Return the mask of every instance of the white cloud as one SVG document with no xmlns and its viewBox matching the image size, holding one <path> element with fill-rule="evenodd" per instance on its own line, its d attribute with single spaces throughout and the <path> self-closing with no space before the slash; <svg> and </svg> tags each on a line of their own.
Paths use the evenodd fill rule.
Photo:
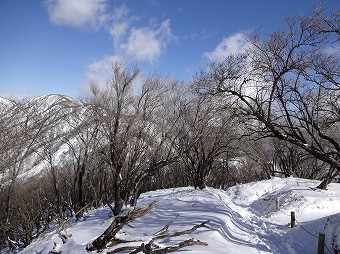
<svg viewBox="0 0 340 254">
<path fill-rule="evenodd" d="M 249 43 L 246 39 L 246 35 L 245 35 L 241 33 L 237 33 L 223 39 L 212 52 L 207 52 L 202 55 L 209 61 L 212 62 L 218 62 L 224 60 L 225 57 L 232 54 L 237 54 L 245 52 L 246 49 L 250 47 Z"/>
<path fill-rule="evenodd" d="M 107 81 L 110 77 L 112 73 L 111 70 L 112 65 L 117 62 L 121 63 L 122 61 L 120 57 L 115 55 L 111 56 L 106 56 L 101 59 L 97 60 L 94 61 L 87 66 L 85 73 L 85 83 L 82 87 L 80 92 L 82 96 L 86 96 L 90 94 L 90 87 L 91 83 L 95 83 L 99 85 L 100 86 L 105 86 Z"/>
<path fill-rule="evenodd" d="M 106 21 L 107 17 L 107 0 L 47 0 L 45 1 L 51 22 L 58 25 L 64 25 L 79 28 L 84 27 L 89 25 L 97 29 L 103 25 Z"/>
<path fill-rule="evenodd" d="M 133 16 L 128 16 L 129 12 L 128 8 L 124 5 L 122 5 L 122 6 L 114 8 L 111 18 L 112 23 L 111 23 L 109 28 L 109 32 L 112 37 L 114 44 L 115 47 L 119 47 L 118 46 L 121 41 L 127 34 L 130 28 L 133 21 L 137 19 L 137 18 Z"/>
<path fill-rule="evenodd" d="M 102 88 L 106 87 L 108 81 L 112 76 L 112 68 L 115 63 L 119 63 L 124 67 L 126 62 L 124 62 L 120 56 L 116 55 L 106 56 L 102 59 L 96 60 L 87 66 L 86 73 L 86 83 L 82 87 L 80 93 L 83 96 L 88 96 L 91 94 L 90 89 L 91 84 L 93 83 L 97 85 Z M 142 84 L 142 75 L 139 75 L 136 79 L 133 85 L 132 89 L 136 94 L 140 93 Z"/>
<path fill-rule="evenodd" d="M 122 50 L 124 54 L 139 61 L 149 60 L 147 61 L 152 62 L 159 57 L 161 50 L 161 43 L 156 37 L 156 33 L 148 28 L 140 28 L 138 29 L 133 29 L 126 43 L 121 45 L 120 49 Z"/>
<path fill-rule="evenodd" d="M 111 71 L 112 64 L 116 62 L 121 62 L 121 60 L 119 56 L 107 56 L 102 59 L 95 61 L 88 65 L 86 73 L 86 77 L 91 81 L 98 81 L 99 83 L 98 79 L 102 79 L 106 80 Z"/>
<path fill-rule="evenodd" d="M 94 61 L 87 66 L 85 72 L 85 81 L 87 85 L 83 85 L 80 91 L 82 95 L 88 95 L 91 81 L 105 85 L 110 73 L 112 64 L 116 62 L 123 62 L 127 64 L 136 63 L 141 64 L 144 62 L 155 63 L 166 49 L 167 45 L 177 38 L 172 34 L 170 26 L 170 20 L 166 20 L 160 23 L 156 19 L 152 22 L 145 26 L 138 26 L 137 22 L 140 21 L 138 17 L 131 15 L 129 10 L 125 4 L 118 7 L 110 8 L 108 0 L 45 0 L 44 2 L 49 14 L 50 21 L 55 24 L 79 28 L 90 27 L 96 29 L 101 29 L 110 35 L 113 43 L 113 54 Z"/>
<path fill-rule="evenodd" d="M 114 23 L 110 29 L 109 32 L 112 37 L 115 44 L 116 45 L 117 45 L 122 37 L 126 34 L 129 27 L 129 23 L 127 22 L 121 22 L 119 23 Z"/>
<path fill-rule="evenodd" d="M 78 28 L 89 26 L 96 29 L 102 28 L 109 33 L 112 39 L 113 43 L 114 54 L 117 55 L 126 62 L 132 62 L 136 61 L 141 63 L 146 61 L 152 63 L 156 61 L 164 51 L 169 43 L 175 39 L 170 28 L 170 20 L 163 21 L 157 28 L 156 22 L 145 27 L 133 26 L 134 21 L 138 21 L 138 17 L 133 16 L 129 14 L 129 9 L 124 5 L 109 10 L 108 0 L 45 0 L 45 4 L 47 8 L 51 22 L 58 25 L 63 25 Z"/>
<path fill-rule="evenodd" d="M 128 57 L 141 62 L 144 61 L 153 62 L 158 59 L 162 52 L 166 47 L 168 43 L 175 39 L 171 32 L 170 26 L 170 22 L 171 21 L 167 20 L 162 22 L 159 28 L 155 30 L 149 27 L 137 28 L 132 29 L 126 43 L 121 44 L 119 49 L 121 50 L 122 54 Z"/>
</svg>

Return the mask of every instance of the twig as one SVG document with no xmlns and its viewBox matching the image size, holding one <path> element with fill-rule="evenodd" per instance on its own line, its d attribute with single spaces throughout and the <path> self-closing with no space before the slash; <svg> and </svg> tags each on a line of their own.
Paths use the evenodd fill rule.
<svg viewBox="0 0 340 254">
<path fill-rule="evenodd" d="M 204 228 L 209 228 L 210 230 L 210 227 L 205 225 L 206 224 L 210 221 L 208 220 L 200 224 L 195 226 L 190 229 L 185 230 L 173 233 L 174 234 L 165 234 L 154 237 L 153 239 L 160 239 L 168 237 L 175 237 L 180 236 L 186 234 L 192 233 L 193 232 L 199 228 L 206 227 Z"/>
<path fill-rule="evenodd" d="M 164 226 L 164 227 L 154 234 L 155 235 L 162 235 L 166 233 L 168 233 L 168 229 L 170 225 L 171 225 L 178 219 L 179 215 L 176 215 L 176 217 L 174 219 Z"/>
</svg>

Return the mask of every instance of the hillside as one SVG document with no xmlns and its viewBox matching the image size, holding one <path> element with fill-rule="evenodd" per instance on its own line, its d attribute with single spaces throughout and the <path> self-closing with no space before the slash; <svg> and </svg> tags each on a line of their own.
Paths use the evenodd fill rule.
<svg viewBox="0 0 340 254">
<path fill-rule="evenodd" d="M 15 103 L 10 100 L 7 99 L 0 96 L 0 108 L 2 109 L 6 107 L 8 108 L 15 105 Z"/>
<path fill-rule="evenodd" d="M 0 97 L 0 109 L 3 109 L 2 122 L 2 131 L 6 130 L 14 137 L 10 138 L 3 134 L 2 140 L 19 138 L 20 142 L 16 142 L 16 145 L 11 144 L 1 149 L 14 154 L 19 154 L 18 150 L 23 153 L 21 154 L 23 162 L 18 173 L 19 177 L 25 179 L 38 174 L 45 169 L 49 167 L 48 161 L 45 157 L 47 152 L 52 153 L 53 160 L 60 161 L 60 155 L 69 153 L 69 148 L 60 140 L 65 139 L 71 139 L 75 134 L 71 132 L 81 124 L 79 119 L 86 108 L 78 101 L 66 96 L 52 94 L 31 99 L 26 102 L 16 104 L 9 100 Z M 19 130 L 20 134 L 16 134 L 15 131 L 21 125 L 21 129 Z M 13 166 L 13 162 L 10 162 L 11 166 Z M 19 143 L 22 147 L 18 148 Z M 60 166 L 63 163 L 59 162 Z M 0 181 L 3 180 L 0 176 Z"/>
<path fill-rule="evenodd" d="M 208 243 L 208 246 L 191 246 L 183 248 L 182 252 L 199 253 L 317 253 L 318 233 L 326 233 L 326 251 L 335 249 L 340 243 L 340 184 L 334 183 L 329 185 L 327 192 L 313 189 L 320 182 L 298 178 L 274 179 L 240 185 L 230 188 L 226 191 L 210 188 L 202 190 L 195 190 L 190 187 L 159 190 L 142 194 L 138 201 L 137 206 L 146 205 L 159 198 L 160 203 L 146 215 L 137 219 L 121 230 L 117 235 L 120 239 L 137 241 L 131 245 L 136 246 L 150 241 L 153 236 L 169 222 L 173 221 L 169 227 L 169 232 L 172 233 L 191 228 L 208 220 L 207 226 L 185 235 L 157 240 L 154 243 L 161 247 L 172 246 L 182 241 L 192 238 Z M 90 243 L 108 227 L 113 219 L 108 216 L 110 210 L 107 206 L 100 209 L 87 211 L 84 218 L 77 223 L 71 221 L 67 223 L 65 231 L 60 231 L 69 237 L 64 245 L 57 233 L 60 229 L 53 227 L 46 233 L 37 239 L 33 243 L 19 253 L 48 253 L 53 250 L 63 253 L 86 253 L 86 245 Z M 296 228 L 290 228 L 290 211 L 295 211 L 298 224 Z M 121 244 L 103 251 L 107 252 L 127 244 Z M 131 209 L 125 207 L 125 212 Z M 280 207 L 277 211 L 277 202 Z"/>
</svg>

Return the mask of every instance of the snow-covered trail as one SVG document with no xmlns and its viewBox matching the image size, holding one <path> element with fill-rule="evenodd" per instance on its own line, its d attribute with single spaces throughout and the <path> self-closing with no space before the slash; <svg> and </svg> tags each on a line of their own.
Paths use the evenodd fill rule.
<svg viewBox="0 0 340 254">
<path fill-rule="evenodd" d="M 238 245 L 243 245 L 253 247 L 257 249 L 258 253 L 265 252 L 269 251 L 266 245 L 259 239 L 258 235 L 255 234 L 256 230 L 253 224 L 255 218 L 249 211 L 234 204 L 226 194 L 223 191 L 215 190 L 212 193 L 216 202 L 220 203 L 222 207 L 222 212 L 217 214 L 221 216 L 221 221 L 223 225 L 221 226 L 222 232 L 219 233 L 224 239 L 231 243 L 235 243 Z"/>
<path fill-rule="evenodd" d="M 178 215 L 178 219 L 170 227 L 171 232 L 175 232 L 181 228 L 191 228 L 194 224 L 198 225 L 204 221 L 209 220 L 210 229 L 199 229 L 191 235 L 181 236 L 181 240 L 193 238 L 208 242 L 208 247 L 193 247 L 190 253 L 272 253 L 261 239 L 257 236 L 255 228 L 252 224 L 253 214 L 246 209 L 236 205 L 233 202 L 225 192 L 210 188 L 203 190 L 197 190 L 185 188 L 173 189 L 173 193 L 169 193 L 170 190 L 162 190 L 148 193 L 141 196 L 140 203 L 144 205 L 151 202 L 158 197 L 161 200 L 158 206 L 149 214 L 144 217 L 160 215 L 155 226 L 155 232 L 161 228 Z M 142 228 L 143 221 L 147 218 L 140 218 L 140 223 L 138 227 Z"/>
<path fill-rule="evenodd" d="M 170 222 L 174 221 L 169 228 L 169 233 L 173 233 L 189 229 L 208 220 L 207 226 L 210 228 L 200 228 L 192 233 L 176 237 L 167 238 L 158 240 L 154 243 L 162 247 L 179 244 L 177 243 L 193 238 L 208 243 L 208 246 L 191 246 L 173 253 L 181 253 L 185 251 L 195 254 L 212 253 L 216 254 L 263 253 L 272 253 L 266 245 L 258 236 L 252 222 L 254 218 L 253 214 L 246 209 L 236 205 L 224 191 L 208 188 L 204 190 L 195 190 L 190 187 L 154 191 L 142 194 L 138 201 L 137 206 L 148 205 L 156 199 L 160 200 L 157 206 L 144 216 L 137 219 L 121 230 L 118 236 L 121 239 L 137 241 L 131 245 L 139 245 L 143 242 L 148 242 L 161 229 Z M 66 244 L 63 244 L 57 234 L 53 233 L 46 235 L 42 242 L 37 241 L 21 253 L 36 253 L 47 254 L 55 245 L 57 250 L 63 253 L 87 253 L 85 249 L 86 245 L 90 243 L 108 227 L 112 219 L 108 219 L 107 215 L 110 210 L 106 208 L 102 208 L 88 213 L 84 220 L 69 226 L 66 232 L 70 237 Z M 109 249 L 108 251 L 122 246 L 125 244 Z"/>
</svg>

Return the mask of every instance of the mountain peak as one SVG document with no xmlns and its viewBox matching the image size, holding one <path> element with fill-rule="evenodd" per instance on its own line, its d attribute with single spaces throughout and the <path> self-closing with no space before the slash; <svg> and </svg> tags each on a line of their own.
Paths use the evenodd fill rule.
<svg viewBox="0 0 340 254">
<path fill-rule="evenodd" d="M 14 102 L 10 100 L 0 96 L 0 106 L 11 107 L 15 105 L 15 104 Z"/>
</svg>

